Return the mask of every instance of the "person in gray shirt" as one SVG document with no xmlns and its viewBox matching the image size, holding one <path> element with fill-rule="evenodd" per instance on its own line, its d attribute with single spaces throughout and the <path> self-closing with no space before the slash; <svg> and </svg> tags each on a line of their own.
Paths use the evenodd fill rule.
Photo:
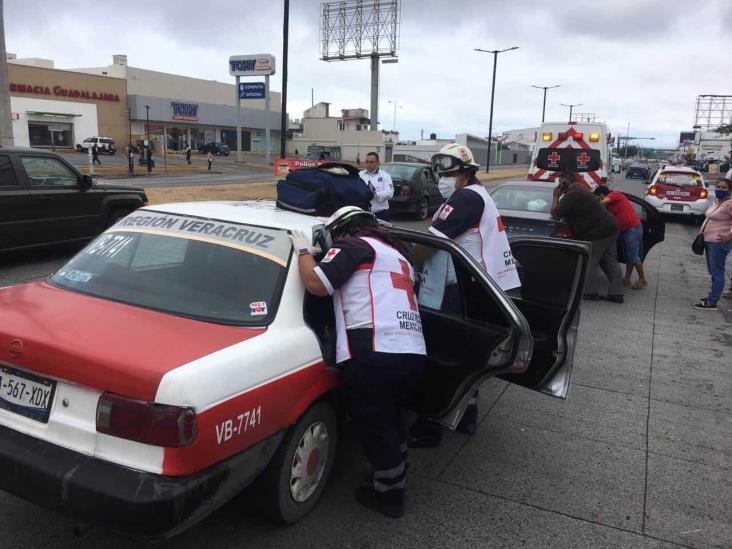
<svg viewBox="0 0 732 549">
<path fill-rule="evenodd" d="M 559 177 L 559 185 L 554 189 L 551 216 L 556 219 L 565 218 L 577 239 L 592 242 L 589 276 L 585 290 L 584 298 L 588 300 L 599 300 L 597 271 L 599 266 L 608 279 L 609 285 L 606 300 L 616 303 L 624 303 L 622 275 L 617 258 L 617 241 L 619 230 L 616 220 L 600 203 L 591 192 L 578 183 L 577 176 L 574 172 L 563 172 Z"/>
</svg>

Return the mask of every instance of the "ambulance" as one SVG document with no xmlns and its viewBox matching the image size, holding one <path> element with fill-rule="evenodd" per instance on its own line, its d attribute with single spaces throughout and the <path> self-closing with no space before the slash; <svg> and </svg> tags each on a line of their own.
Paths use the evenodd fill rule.
<svg viewBox="0 0 732 549">
<path fill-rule="evenodd" d="M 602 123 L 581 123 L 573 122 L 561 123 L 553 122 L 543 124 L 539 130 L 534 148 L 527 178 L 532 181 L 553 181 L 563 169 L 563 164 L 564 155 L 560 154 L 562 149 L 574 149 L 580 182 L 590 189 L 594 189 L 596 186 L 607 183 L 611 137 L 606 125 Z M 582 168 L 591 165 L 590 157 L 595 160 L 593 168 L 584 172 Z"/>
</svg>

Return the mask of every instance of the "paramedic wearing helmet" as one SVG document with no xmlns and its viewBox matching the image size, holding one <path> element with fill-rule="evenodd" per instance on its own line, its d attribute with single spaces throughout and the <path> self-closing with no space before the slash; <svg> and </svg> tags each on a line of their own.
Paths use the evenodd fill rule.
<svg viewBox="0 0 732 549">
<path fill-rule="evenodd" d="M 520 287 L 520 280 L 501 218 L 493 200 L 475 174 L 479 168 L 469 148 L 463 145 L 453 143 L 444 146 L 432 159 L 433 171 L 440 176 L 439 189 L 446 201 L 435 213 L 429 231 L 436 235 L 452 239 L 464 247 L 467 252 L 481 264 L 495 282 L 505 291 Z M 411 429 L 409 445 L 413 447 L 434 447 L 440 445 L 442 432 L 440 427 L 421 420 Z M 477 428 L 478 409 L 477 390 L 456 430 L 468 434 L 474 434 Z M 458 295 L 455 276 L 448 273 L 442 308 L 452 309 L 454 305 L 446 302 L 453 296 Z"/>
<path fill-rule="evenodd" d="M 373 190 L 374 195 L 371 201 L 371 211 L 379 219 L 386 221 L 390 221 L 389 200 L 393 198 L 394 192 L 394 186 L 391 176 L 385 171 L 380 168 L 378 152 L 369 152 L 366 156 L 364 163 L 365 169 L 360 171 L 359 175 L 364 182 Z"/>
<path fill-rule="evenodd" d="M 341 365 L 348 410 L 367 457 L 374 470 L 372 481 L 356 490 L 356 499 L 361 505 L 394 518 L 403 517 L 406 480 L 407 433 L 400 415 L 400 406 L 407 400 L 422 377 L 426 352 L 419 311 L 413 288 L 414 271 L 407 258 L 408 249 L 379 226 L 374 214 L 353 206 L 346 206 L 336 211 L 325 225 L 335 243 L 317 265 L 311 251 L 311 237 L 302 231 L 293 231 L 291 236 L 298 258 L 300 276 L 307 290 L 318 296 L 332 295 L 336 320 L 336 361 Z"/>
</svg>

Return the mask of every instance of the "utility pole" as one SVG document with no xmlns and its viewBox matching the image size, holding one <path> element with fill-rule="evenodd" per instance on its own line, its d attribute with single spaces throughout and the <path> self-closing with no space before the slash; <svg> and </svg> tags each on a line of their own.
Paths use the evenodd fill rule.
<svg viewBox="0 0 732 549">
<path fill-rule="evenodd" d="M 492 86 L 490 107 L 489 122 L 488 149 L 486 163 L 486 173 L 489 173 L 490 165 L 490 159 L 492 139 L 492 129 L 493 111 L 495 88 L 497 56 L 500 53 L 513 50 L 518 49 L 518 45 L 513 47 L 501 50 L 486 50 L 475 48 L 473 50 L 486 53 L 492 53 L 494 57 L 493 70 Z"/>
<path fill-rule="evenodd" d="M 561 85 L 547 86 L 541 86 L 531 85 L 531 87 L 544 90 L 543 91 L 543 96 L 542 119 L 542 124 L 544 123 L 545 117 L 546 98 L 547 92 L 548 89 L 552 89 L 554 88 L 561 87 Z"/>
<path fill-rule="evenodd" d="M 150 106 L 145 105 L 146 113 L 146 130 L 147 152 L 147 171 L 149 174 L 152 170 L 151 145 L 149 129 L 150 131 L 149 114 Z"/>
<path fill-rule="evenodd" d="M 14 141 L 12 128 L 11 111 L 9 89 L 9 81 L 7 65 L 4 28 L 4 11 L 3 0 L 0 0 L 0 146 L 14 146 Z"/>
<path fill-rule="evenodd" d="M 283 63 L 282 86 L 281 122 L 280 149 L 280 158 L 284 159 L 286 155 L 286 139 L 288 126 L 287 107 L 287 89 L 288 69 L 289 11 L 289 0 L 284 0 L 283 31 Z"/>
</svg>

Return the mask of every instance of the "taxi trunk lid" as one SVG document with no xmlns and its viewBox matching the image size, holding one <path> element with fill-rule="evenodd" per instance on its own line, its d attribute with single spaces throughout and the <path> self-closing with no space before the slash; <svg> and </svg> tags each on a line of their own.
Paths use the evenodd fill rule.
<svg viewBox="0 0 732 549">
<path fill-rule="evenodd" d="M 68 381 L 92 388 L 154 402 L 160 381 L 167 372 L 203 356 L 264 333 L 265 329 L 222 325 L 194 320 L 101 299 L 54 287 L 45 282 L 34 282 L 0 289 L 0 362 L 41 375 Z"/>
<path fill-rule="evenodd" d="M 679 185 L 673 185 L 658 183 L 654 184 L 656 197 L 665 198 L 670 200 L 687 201 L 694 201 L 707 197 L 702 195 L 702 194 L 706 195 L 706 191 L 702 186 Z"/>
</svg>

